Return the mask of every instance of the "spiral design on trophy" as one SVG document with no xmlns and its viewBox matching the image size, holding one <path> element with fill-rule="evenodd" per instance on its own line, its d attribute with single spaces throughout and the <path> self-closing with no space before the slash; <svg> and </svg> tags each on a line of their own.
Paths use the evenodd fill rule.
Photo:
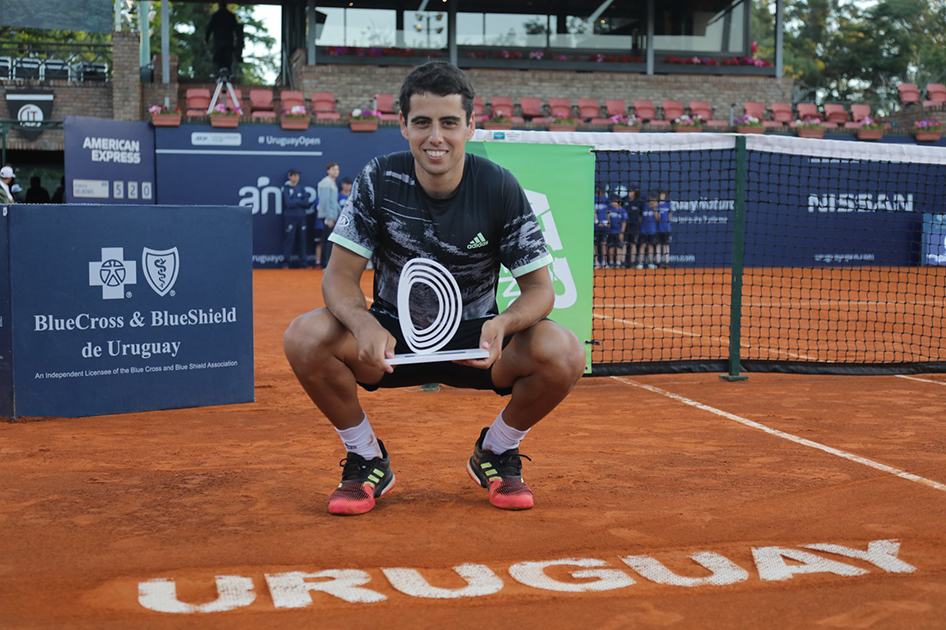
<svg viewBox="0 0 946 630">
<path fill-rule="evenodd" d="M 417 258 L 408 262 L 401 271 L 398 289 L 398 311 L 400 327 L 407 344 L 414 353 L 421 354 L 433 353 L 440 349 L 452 339 L 459 326 L 462 314 L 462 299 L 459 287 L 454 277 L 444 266 L 433 260 Z M 430 325 L 422 329 L 417 328 L 411 316 L 410 305 L 411 290 L 415 284 L 421 284 L 430 288 L 436 296 L 438 303 L 438 314 Z"/>
</svg>

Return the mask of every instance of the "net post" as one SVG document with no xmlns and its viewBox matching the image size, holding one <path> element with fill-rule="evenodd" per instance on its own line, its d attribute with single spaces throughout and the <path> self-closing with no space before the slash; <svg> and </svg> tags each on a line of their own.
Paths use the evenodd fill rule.
<svg viewBox="0 0 946 630">
<path fill-rule="evenodd" d="M 740 373 L 741 323 L 742 297 L 744 262 L 745 214 L 746 164 L 746 140 L 744 135 L 738 135 L 735 140 L 734 220 L 732 242 L 730 330 L 730 339 L 728 363 L 729 367 L 728 374 L 720 375 L 721 379 L 728 381 L 745 381 L 749 377 Z"/>
</svg>

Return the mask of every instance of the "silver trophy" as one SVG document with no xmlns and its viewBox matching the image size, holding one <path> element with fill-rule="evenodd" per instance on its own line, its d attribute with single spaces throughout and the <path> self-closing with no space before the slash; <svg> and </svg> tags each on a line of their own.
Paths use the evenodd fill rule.
<svg viewBox="0 0 946 630">
<path fill-rule="evenodd" d="M 412 353 L 398 354 L 386 362 L 391 365 L 440 362 L 487 358 L 490 351 L 480 348 L 440 351 L 454 336 L 461 322 L 463 306 L 459 287 L 454 277 L 444 266 L 433 260 L 417 258 L 408 262 L 401 271 L 397 296 L 399 321 L 403 336 Z M 430 325 L 422 329 L 417 329 L 410 315 L 410 298 L 411 290 L 415 284 L 421 284 L 430 288 L 436 296 L 438 304 L 438 313 Z"/>
</svg>

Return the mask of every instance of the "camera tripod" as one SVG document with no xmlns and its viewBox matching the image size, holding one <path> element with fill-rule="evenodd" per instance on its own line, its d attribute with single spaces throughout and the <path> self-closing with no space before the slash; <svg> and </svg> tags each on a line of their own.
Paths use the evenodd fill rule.
<svg viewBox="0 0 946 630">
<path fill-rule="evenodd" d="M 240 107 L 240 101 L 236 94 L 230 79 L 230 72 L 228 68 L 221 68 L 217 74 L 217 82 L 215 90 L 207 111 L 208 116 L 212 112 L 217 103 L 222 91 L 225 87 L 232 103 L 237 107 Z"/>
</svg>

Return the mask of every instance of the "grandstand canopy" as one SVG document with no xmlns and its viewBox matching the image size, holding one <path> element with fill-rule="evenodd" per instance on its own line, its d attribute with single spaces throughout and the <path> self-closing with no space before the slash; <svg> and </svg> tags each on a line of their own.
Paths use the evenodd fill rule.
<svg viewBox="0 0 946 630">
<path fill-rule="evenodd" d="M 410 50 L 422 58 L 427 51 L 440 51 L 457 64 L 459 47 L 463 49 L 463 59 L 491 57 L 492 51 L 519 50 L 522 55 L 544 51 L 569 55 L 573 52 L 597 53 L 647 65 L 646 72 L 653 74 L 657 55 L 708 58 L 750 56 L 751 42 L 762 35 L 750 33 L 750 2 L 746 0 L 518 0 L 255 0 L 235 4 L 264 4 L 282 6 L 282 59 L 287 59 L 295 50 L 306 48 L 308 64 L 324 63 L 326 48 L 337 54 L 339 50 L 363 49 Z M 776 0 L 776 58 L 772 72 L 780 77 L 781 59 L 781 17 L 784 0 Z M 175 0 L 212 5 L 207 0 Z M 360 62 L 372 62 L 362 54 Z"/>
</svg>

